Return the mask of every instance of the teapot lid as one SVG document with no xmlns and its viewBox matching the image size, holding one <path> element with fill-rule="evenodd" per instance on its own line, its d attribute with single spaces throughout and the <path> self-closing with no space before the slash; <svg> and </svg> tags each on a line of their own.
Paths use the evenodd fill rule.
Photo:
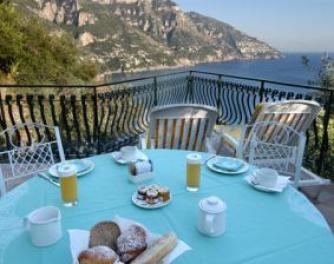
<svg viewBox="0 0 334 264">
<path fill-rule="evenodd" d="M 199 207 L 204 211 L 210 213 L 220 213 L 225 210 L 226 210 L 227 206 L 226 205 L 222 200 L 215 196 L 210 196 L 210 197 L 202 199 L 199 203 Z"/>
</svg>

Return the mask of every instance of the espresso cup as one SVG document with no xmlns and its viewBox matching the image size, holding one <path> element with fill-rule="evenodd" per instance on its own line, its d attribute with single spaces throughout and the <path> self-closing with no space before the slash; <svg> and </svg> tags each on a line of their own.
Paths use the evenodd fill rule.
<svg viewBox="0 0 334 264">
<path fill-rule="evenodd" d="M 28 215 L 24 219 L 24 224 L 25 228 L 29 231 L 31 239 L 33 245 L 38 247 L 42 247 L 51 245 L 55 243 L 62 237 L 61 218 L 60 210 L 56 207 L 52 206 L 42 207 L 33 211 Z"/>
<path fill-rule="evenodd" d="M 126 147 L 122 147 L 120 151 L 121 151 L 121 155 L 122 159 L 128 162 L 133 162 L 137 160 L 138 158 L 138 148 L 135 146 L 124 146 Z"/>
<path fill-rule="evenodd" d="M 254 178 L 256 182 L 256 183 L 268 188 L 272 188 L 276 186 L 279 174 L 275 170 L 267 168 L 262 168 L 255 171 L 254 172 Z"/>
</svg>

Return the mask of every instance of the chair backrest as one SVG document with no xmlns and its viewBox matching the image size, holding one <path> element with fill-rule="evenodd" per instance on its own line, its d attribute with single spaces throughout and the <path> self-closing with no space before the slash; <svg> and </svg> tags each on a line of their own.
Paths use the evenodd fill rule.
<svg viewBox="0 0 334 264">
<path fill-rule="evenodd" d="M 305 138 L 304 134 L 298 132 L 290 126 L 282 123 L 272 122 L 259 122 L 253 125 L 253 133 L 249 145 L 249 151 L 248 162 L 259 167 L 265 167 L 275 169 L 280 175 L 290 176 L 297 186 L 300 176 L 300 172 L 305 143 Z M 264 131 L 270 131 L 271 137 L 264 137 Z"/>
<path fill-rule="evenodd" d="M 60 161 L 64 161 L 65 157 L 58 127 L 54 126 L 49 126 L 38 124 L 29 123 L 24 124 L 18 124 L 5 130 L 0 133 L 0 138 L 7 140 L 7 149 L 0 152 L 0 159 L 8 163 L 1 166 L 9 168 L 5 174 L 0 168 L 0 188 L 1 192 L 0 197 L 4 194 L 7 188 L 7 183 L 11 181 L 20 182 L 20 179 L 47 169 L 55 163 L 54 151 L 57 151 L 59 156 Z"/>
<path fill-rule="evenodd" d="M 320 110 L 321 110 L 321 106 L 317 102 L 313 101 L 301 100 L 287 100 L 289 101 L 272 102 L 270 103 L 260 104 L 257 106 L 250 123 L 246 128 L 243 135 L 244 141 L 244 152 L 248 153 L 247 152 L 249 147 L 249 142 L 254 133 L 254 129 L 256 124 L 265 122 L 268 123 L 273 123 L 285 125 L 293 129 L 298 133 L 304 134 L 309 127 L 317 116 Z M 258 135 L 257 134 L 258 138 L 264 141 L 270 141 L 272 137 L 276 137 L 275 130 L 268 125 L 257 131 Z M 296 138 L 290 137 L 291 142 L 297 139 Z"/>
<path fill-rule="evenodd" d="M 201 151 L 205 149 L 206 138 L 210 137 L 218 116 L 216 109 L 212 107 L 200 105 L 194 105 L 188 104 L 186 105 L 180 104 L 154 108 L 150 115 L 150 122 L 148 142 L 148 148 L 157 148 L 182 149 L 196 151 Z"/>
</svg>

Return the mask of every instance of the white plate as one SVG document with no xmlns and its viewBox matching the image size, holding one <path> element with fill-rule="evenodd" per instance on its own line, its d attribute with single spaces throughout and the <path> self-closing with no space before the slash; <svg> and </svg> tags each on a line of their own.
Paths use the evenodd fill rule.
<svg viewBox="0 0 334 264">
<path fill-rule="evenodd" d="M 240 160 L 243 162 L 243 166 L 237 171 L 233 171 L 225 170 L 218 168 L 215 165 L 214 167 L 214 162 L 215 162 L 217 158 L 223 158 L 221 157 L 217 157 L 212 159 L 207 162 L 207 166 L 212 170 L 216 172 L 223 173 L 221 174 L 236 175 L 241 174 L 247 172 L 249 170 L 249 166 L 247 162 Z M 230 159 L 237 160 L 233 158 L 232 158 L 228 158 Z"/>
<path fill-rule="evenodd" d="M 78 177 L 81 176 L 85 175 L 91 172 L 95 167 L 95 163 L 88 159 L 82 159 L 82 162 L 86 164 L 88 168 L 88 169 L 85 170 L 77 174 Z M 58 163 L 56 164 L 55 164 L 51 167 L 50 167 L 48 171 L 51 176 L 59 178 L 58 177 L 57 171 L 56 169 L 58 165 L 59 167 L 59 163 Z M 71 162 L 70 160 L 66 162 Z"/>
<path fill-rule="evenodd" d="M 266 192 L 282 192 L 287 186 L 290 182 L 289 177 L 282 176 L 278 176 L 278 178 L 277 183 L 275 187 L 270 187 L 270 188 L 259 184 L 255 184 L 253 180 L 253 175 L 248 175 L 250 176 L 246 176 L 245 179 L 251 186 L 258 190 Z"/>
<path fill-rule="evenodd" d="M 117 152 L 113 152 L 110 154 L 115 161 L 120 164 L 124 165 L 128 163 L 128 161 L 122 159 L 121 156 L 120 152 L 116 151 Z M 143 153 L 139 151 L 139 153 L 138 160 L 147 161 L 148 159 L 148 157 Z"/>
<path fill-rule="evenodd" d="M 170 199 L 168 201 L 164 202 L 163 202 L 159 200 L 159 202 L 153 205 L 149 204 L 144 200 L 137 199 L 137 192 L 136 190 L 132 196 L 132 202 L 139 207 L 146 209 L 157 209 L 163 207 L 167 205 L 171 202 L 172 198 L 171 194 L 170 196 Z"/>
</svg>

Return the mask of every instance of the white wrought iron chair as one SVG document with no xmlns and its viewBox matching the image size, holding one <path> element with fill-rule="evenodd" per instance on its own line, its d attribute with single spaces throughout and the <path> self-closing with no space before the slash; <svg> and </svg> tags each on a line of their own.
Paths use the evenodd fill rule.
<svg viewBox="0 0 334 264">
<path fill-rule="evenodd" d="M 294 186 L 298 187 L 299 186 L 302 163 L 306 139 L 304 133 L 299 133 L 290 126 L 281 123 L 273 122 L 260 122 L 248 127 L 252 130 L 252 135 L 243 147 L 248 148 L 246 152 L 248 156 L 246 158 L 250 164 L 255 165 L 258 167 L 267 167 L 276 170 L 281 175 L 290 177 L 293 182 Z"/>
<path fill-rule="evenodd" d="M 0 160 L 3 160 L 8 163 L 4 163 L 0 164 L 0 197 L 4 195 L 7 190 L 17 185 L 33 174 L 46 170 L 55 163 L 54 151 L 57 151 L 59 156 L 60 161 L 64 161 L 65 157 L 60 135 L 59 128 L 55 126 L 48 126 L 40 124 L 31 124 L 18 124 L 5 130 L 0 133 L 0 138 L 5 142 L 7 142 L 7 150 L 0 152 Z"/>
<path fill-rule="evenodd" d="M 240 131 L 241 129 L 239 139 L 221 130 L 222 140 L 222 148 L 229 144 L 236 152 L 236 157 L 247 160 L 249 156 L 249 146 L 250 140 L 254 135 L 256 124 L 260 124 L 264 122 L 269 122 L 273 124 L 279 124 L 284 125 L 295 131 L 295 133 L 299 134 L 301 138 L 305 137 L 306 130 L 309 128 L 321 109 L 321 107 L 316 101 L 300 100 L 287 100 L 289 101 L 272 102 L 268 103 L 258 104 L 252 116 L 251 120 L 248 125 L 241 126 Z M 299 185 L 324 184 L 323 180 L 316 175 L 309 173 L 307 174 L 313 179 L 301 180 L 297 181 Z M 298 148 L 304 148 L 304 144 L 302 139 L 298 141 L 301 145 Z M 303 155 L 304 151 L 299 151 L 299 155 Z M 298 158 L 302 160 L 302 156 Z"/>
<path fill-rule="evenodd" d="M 217 119 L 218 114 L 215 108 L 207 106 L 191 104 L 184 105 L 182 104 L 176 104 L 159 107 L 153 109 L 150 115 L 150 125 L 147 139 L 145 144 L 145 139 L 142 140 L 142 145 L 146 148 L 181 149 L 195 151 L 207 151 L 212 153 L 216 152 L 209 140 L 215 123 Z"/>
</svg>

